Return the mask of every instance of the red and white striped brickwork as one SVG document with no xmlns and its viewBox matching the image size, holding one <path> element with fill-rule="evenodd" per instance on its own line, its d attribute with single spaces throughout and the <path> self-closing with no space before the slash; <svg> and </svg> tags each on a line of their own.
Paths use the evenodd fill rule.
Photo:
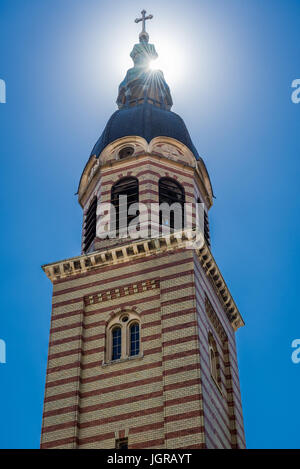
<svg viewBox="0 0 300 469">
<path fill-rule="evenodd" d="M 82 273 L 73 273 L 53 281 L 53 301 L 41 444 L 41 448 L 115 448 L 115 440 L 127 436 L 130 449 L 147 448 L 245 448 L 234 331 L 219 298 L 193 249 L 174 249 L 93 268 Z M 96 193 L 103 203 L 109 201 L 111 186 L 123 176 L 138 177 L 140 202 L 148 204 L 158 202 L 158 179 L 163 176 L 172 177 L 183 185 L 187 202 L 193 202 L 195 197 L 194 168 L 152 156 L 145 155 L 137 159 L 103 167 L 100 176 L 83 199 L 85 209 Z M 141 356 L 114 363 L 106 363 L 106 327 L 112 316 L 124 310 L 131 310 L 139 315 L 141 323 Z M 210 373 L 208 332 L 213 334 L 219 353 L 221 385 L 217 386 Z M 112 249 L 116 244 L 116 240 L 95 241 L 94 250 Z M 207 300 L 213 309 L 214 319 L 207 312 Z"/>
</svg>

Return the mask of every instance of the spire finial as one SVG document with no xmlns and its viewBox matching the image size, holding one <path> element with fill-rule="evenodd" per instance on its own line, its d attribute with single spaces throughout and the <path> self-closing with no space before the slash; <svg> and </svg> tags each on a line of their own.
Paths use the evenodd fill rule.
<svg viewBox="0 0 300 469">
<path fill-rule="evenodd" d="M 146 31 L 146 20 L 149 20 L 153 18 L 153 15 L 149 14 L 151 15 L 146 16 L 146 10 L 142 10 L 141 12 L 142 18 L 137 18 L 136 17 L 135 22 L 138 23 L 142 21 L 142 31 L 139 35 L 139 38 L 140 42 L 148 42 L 149 40 L 149 36 L 147 32 Z"/>
</svg>

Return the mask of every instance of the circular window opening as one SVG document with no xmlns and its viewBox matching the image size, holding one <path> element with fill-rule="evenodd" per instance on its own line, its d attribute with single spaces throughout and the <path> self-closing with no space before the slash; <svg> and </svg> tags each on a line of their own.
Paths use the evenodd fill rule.
<svg viewBox="0 0 300 469">
<path fill-rule="evenodd" d="M 119 159 L 123 159 L 130 156 L 134 153 L 134 148 L 129 146 L 121 149 L 118 154 L 119 155 Z"/>
<path fill-rule="evenodd" d="M 129 316 L 125 316 L 123 317 L 122 318 L 122 322 L 127 322 L 129 318 L 127 317 Z"/>
</svg>

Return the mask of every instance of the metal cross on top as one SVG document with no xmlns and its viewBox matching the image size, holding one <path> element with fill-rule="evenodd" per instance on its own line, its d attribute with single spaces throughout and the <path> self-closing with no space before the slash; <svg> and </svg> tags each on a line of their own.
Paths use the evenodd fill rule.
<svg viewBox="0 0 300 469">
<path fill-rule="evenodd" d="M 142 33 L 145 33 L 146 31 L 145 27 L 146 25 L 146 20 L 149 20 L 153 18 L 153 15 L 149 14 L 151 15 L 146 16 L 146 10 L 142 10 L 141 15 L 142 13 L 142 18 L 139 18 L 135 19 L 135 22 L 138 23 L 142 21 Z"/>
</svg>

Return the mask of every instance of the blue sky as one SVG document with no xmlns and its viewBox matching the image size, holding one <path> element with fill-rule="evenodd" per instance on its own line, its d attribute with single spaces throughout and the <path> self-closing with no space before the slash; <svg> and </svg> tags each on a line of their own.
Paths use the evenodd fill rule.
<svg viewBox="0 0 300 469">
<path fill-rule="evenodd" d="M 291 342 L 300 337 L 298 278 L 299 274 L 299 194 L 300 106 L 291 102 L 291 82 L 300 76 L 299 42 L 300 0 L 173 0 L 115 1 L 87 0 L 0 0 L 0 79 L 6 80 L 7 104 L 0 104 L 1 204 L 2 224 L 0 245 L 1 273 L 1 299 L 0 336 L 7 344 L 7 364 L 0 364 L 0 448 L 37 448 L 39 444 L 51 308 L 51 284 L 40 268 L 42 264 L 80 254 L 81 210 L 74 195 L 84 165 L 107 120 L 116 108 L 117 87 L 131 64 L 129 54 L 141 28 L 132 22 L 143 8 L 155 15 L 147 29 L 157 50 L 170 50 L 167 60 L 172 65 L 164 72 L 174 100 L 173 110 L 183 117 L 200 155 L 205 159 L 217 199 L 210 212 L 213 253 L 247 325 L 237 332 L 238 354 L 247 446 L 251 448 L 299 448 L 299 404 L 300 366 L 291 362 Z"/>
</svg>

